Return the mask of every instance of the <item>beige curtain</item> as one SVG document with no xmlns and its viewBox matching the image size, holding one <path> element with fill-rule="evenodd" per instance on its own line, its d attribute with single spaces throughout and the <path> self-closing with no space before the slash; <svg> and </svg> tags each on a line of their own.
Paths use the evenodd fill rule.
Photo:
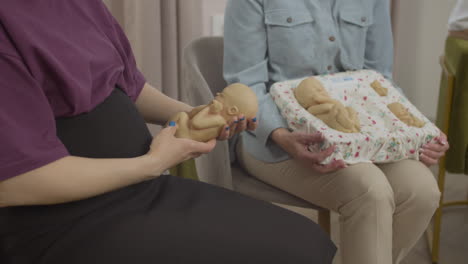
<svg viewBox="0 0 468 264">
<path fill-rule="evenodd" d="M 160 89 L 169 96 L 178 99 L 178 87 L 180 84 L 180 64 L 183 48 L 190 40 L 201 35 L 201 22 L 198 1 L 176 0 L 103 0 L 120 24 L 126 33 L 130 41 L 139 67 L 149 82 Z"/>
<path fill-rule="evenodd" d="M 132 45 L 138 65 L 149 82 L 160 89 L 166 94 L 179 100 L 178 89 L 180 82 L 180 65 L 183 49 L 188 42 L 203 35 L 203 15 L 206 11 L 206 5 L 220 5 L 214 9 L 222 10 L 227 1 L 215 0 L 210 1 L 202 0 L 103 0 L 124 29 Z M 397 41 L 397 11 L 400 0 L 391 0 L 392 8 L 392 20 L 395 42 Z"/>
<path fill-rule="evenodd" d="M 183 49 L 189 41 L 201 35 L 201 11 L 197 2 L 202 0 L 103 0 L 122 27 L 128 37 L 133 49 L 139 69 L 142 71 L 148 82 L 172 98 L 179 99 L 178 93 L 181 77 L 180 65 Z M 198 179 L 194 159 L 183 163 L 170 170 L 172 175 L 193 179 Z M 159 130 L 158 126 L 148 125 L 154 136 Z"/>
</svg>

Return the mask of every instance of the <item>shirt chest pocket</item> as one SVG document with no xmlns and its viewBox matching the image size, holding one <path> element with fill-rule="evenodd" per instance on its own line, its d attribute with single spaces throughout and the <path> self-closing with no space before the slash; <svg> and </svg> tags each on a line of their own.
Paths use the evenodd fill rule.
<svg viewBox="0 0 468 264">
<path fill-rule="evenodd" d="M 369 29 L 374 23 L 372 13 L 364 8 L 345 9 L 340 12 L 339 27 L 341 42 L 347 56 L 348 62 L 358 68 L 363 67 L 367 34 Z"/>
<path fill-rule="evenodd" d="M 269 56 L 271 62 L 283 64 L 290 64 L 305 63 L 312 57 L 314 57 L 314 49 L 315 21 L 309 12 L 288 10 L 269 11 L 265 15 L 265 22 L 267 33 Z"/>
<path fill-rule="evenodd" d="M 373 25 L 373 18 L 369 13 L 371 12 L 367 12 L 364 10 L 357 9 L 351 10 L 347 10 L 345 9 L 340 13 L 341 25 L 344 29 L 348 29 L 347 31 L 352 33 L 361 32 L 365 32 L 369 26 Z"/>
</svg>

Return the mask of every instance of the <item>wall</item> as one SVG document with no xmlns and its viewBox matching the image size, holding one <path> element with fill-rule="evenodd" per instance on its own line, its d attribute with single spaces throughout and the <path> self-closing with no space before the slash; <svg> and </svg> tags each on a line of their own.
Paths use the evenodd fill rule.
<svg viewBox="0 0 468 264">
<path fill-rule="evenodd" d="M 397 84 L 401 87 L 412 102 L 429 118 L 434 119 L 436 115 L 436 108 L 439 88 L 440 74 L 439 57 L 443 54 L 444 43 L 447 33 L 447 23 L 450 12 L 456 0 L 400 0 L 395 15 L 395 32 L 395 50 L 396 54 L 394 72 L 394 78 Z"/>
<path fill-rule="evenodd" d="M 184 17 L 185 24 L 180 25 L 181 34 L 180 32 L 181 39 L 181 43 L 182 47 L 192 40 L 203 36 L 207 36 L 211 35 L 212 31 L 212 16 L 225 13 L 224 12 L 225 7 L 228 0 L 183 0 L 179 2 L 179 12 L 180 16 Z"/>
<path fill-rule="evenodd" d="M 210 35 L 212 32 L 212 16 L 214 15 L 223 14 L 227 3 L 227 0 L 201 0 L 202 2 L 202 17 L 203 35 Z"/>
<path fill-rule="evenodd" d="M 413 0 L 409 1 L 393 0 L 396 5 L 394 17 L 395 35 L 396 44 L 395 49 L 396 54 L 394 75 L 396 81 L 402 88 L 413 103 L 430 118 L 434 118 L 436 114 L 436 106 L 440 76 L 440 68 L 438 64 L 438 58 L 443 52 L 444 41 L 447 33 L 447 22 L 450 11 L 454 4 L 455 0 Z M 143 69 L 160 69 L 164 71 L 163 66 L 153 62 L 161 62 L 165 56 L 180 58 L 181 52 L 188 42 L 198 37 L 210 35 L 212 31 L 212 16 L 223 13 L 227 0 L 179 0 L 177 5 L 173 5 L 175 10 L 161 12 L 155 0 L 139 0 L 145 2 L 145 9 L 139 10 L 143 5 L 133 5 L 124 0 L 104 0 L 113 6 L 118 17 L 124 12 L 133 14 L 126 23 L 131 26 L 140 22 L 147 25 L 158 24 L 161 16 L 175 17 L 176 12 L 180 15 L 177 35 L 175 28 L 166 32 L 172 32 L 178 36 L 162 36 L 158 27 L 144 27 L 142 31 L 129 30 L 128 35 L 136 50 L 145 50 L 144 56 L 145 60 L 141 59 L 142 54 L 136 53 L 137 59 Z M 160 42 L 159 38 L 167 39 L 169 37 L 178 38 L 178 45 L 173 47 L 173 51 L 161 53 L 160 51 L 151 49 L 155 42 Z M 154 74 L 146 73 L 152 83 L 158 85 L 161 78 Z M 147 36 L 153 36 L 154 40 L 148 41 Z M 142 17 L 141 12 L 151 13 Z M 171 4 L 174 2 L 165 1 L 161 3 Z M 168 27 L 164 23 L 162 27 Z M 168 78 L 168 74 L 163 74 Z"/>
<path fill-rule="evenodd" d="M 394 76 L 395 80 L 402 88 L 411 101 L 425 114 L 431 119 L 435 119 L 440 76 L 439 57 L 443 52 L 444 42 L 446 37 L 448 16 L 456 0 L 414 0 L 408 1 L 392 0 L 398 2 L 394 11 L 395 41 L 395 64 Z M 212 16 L 223 13 L 227 0 L 193 0 L 191 10 L 198 8 L 199 16 L 193 17 L 192 32 L 189 38 L 211 35 L 212 31 Z"/>
<path fill-rule="evenodd" d="M 440 77 L 439 57 L 443 52 L 444 43 L 447 32 L 447 23 L 450 12 L 456 0 L 413 0 L 409 1 L 401 0 L 392 0 L 397 3 L 395 10 L 394 19 L 395 33 L 395 64 L 394 76 L 395 80 L 402 88 L 411 101 L 426 115 L 431 119 L 435 119 Z M 201 6 L 201 28 L 198 29 L 197 36 L 203 36 L 210 35 L 212 31 L 212 16 L 223 13 L 227 0 L 194 0 Z"/>
</svg>

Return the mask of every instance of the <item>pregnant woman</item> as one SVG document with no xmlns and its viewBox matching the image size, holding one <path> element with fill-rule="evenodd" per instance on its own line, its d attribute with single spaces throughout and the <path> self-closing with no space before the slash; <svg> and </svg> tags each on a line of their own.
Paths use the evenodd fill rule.
<svg viewBox="0 0 468 264">
<path fill-rule="evenodd" d="M 254 263 L 258 264 L 287 263 L 330 263 L 336 250 L 329 238 L 314 223 L 303 217 L 270 204 L 254 200 L 230 191 L 201 183 L 161 174 L 167 169 L 185 160 L 211 151 L 215 145 L 215 140 L 204 143 L 174 137 L 176 126 L 165 128 L 153 139 L 144 121 L 163 125 L 176 112 L 191 111 L 192 107 L 167 97 L 150 86 L 138 70 L 128 41 L 117 23 L 100 0 L 14 0 L 0 0 L 0 264 L 82 264 L 86 263 L 139 264 L 170 263 Z M 245 128 L 254 129 L 256 124 L 250 119 L 230 128 L 238 133 Z M 227 139 L 226 131 L 219 139 Z"/>
</svg>

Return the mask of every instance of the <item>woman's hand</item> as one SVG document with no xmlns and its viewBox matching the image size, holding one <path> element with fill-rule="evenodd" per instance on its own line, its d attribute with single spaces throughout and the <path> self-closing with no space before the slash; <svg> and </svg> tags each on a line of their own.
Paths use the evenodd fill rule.
<svg viewBox="0 0 468 264">
<path fill-rule="evenodd" d="M 315 153 L 309 151 L 308 147 L 313 144 L 318 144 L 324 141 L 324 137 L 320 132 L 312 134 L 297 132 L 289 132 L 287 129 L 281 128 L 273 131 L 271 138 L 293 158 L 301 163 L 305 166 L 319 173 L 329 173 L 347 167 L 343 160 L 336 160 L 326 165 L 319 164 L 322 162 L 333 153 L 336 147 L 333 146 L 323 151 Z"/>
<path fill-rule="evenodd" d="M 174 123 L 174 126 L 170 126 L 165 128 L 154 138 L 149 151 L 146 156 L 150 157 L 158 167 L 153 169 L 157 172 L 164 171 L 177 165 L 187 160 L 198 157 L 203 154 L 211 152 L 216 145 L 216 140 L 210 140 L 209 142 L 205 143 L 183 138 L 176 138 L 175 135 L 177 128 Z"/>
<path fill-rule="evenodd" d="M 225 126 L 222 131 L 219 137 L 218 136 L 218 140 L 225 140 L 230 138 L 236 134 L 238 134 L 246 130 L 252 131 L 256 129 L 258 125 L 257 119 L 255 118 L 248 120 L 243 116 L 238 116 L 240 117 L 235 117 L 233 121 L 228 125 Z"/>
<path fill-rule="evenodd" d="M 442 132 L 441 132 L 440 136 L 436 139 L 437 143 L 431 143 L 423 145 L 420 151 L 420 161 L 424 163 L 425 165 L 429 167 L 437 164 L 438 163 L 440 158 L 444 156 L 446 152 L 449 148 L 449 143 L 448 143 L 446 135 Z"/>
</svg>

